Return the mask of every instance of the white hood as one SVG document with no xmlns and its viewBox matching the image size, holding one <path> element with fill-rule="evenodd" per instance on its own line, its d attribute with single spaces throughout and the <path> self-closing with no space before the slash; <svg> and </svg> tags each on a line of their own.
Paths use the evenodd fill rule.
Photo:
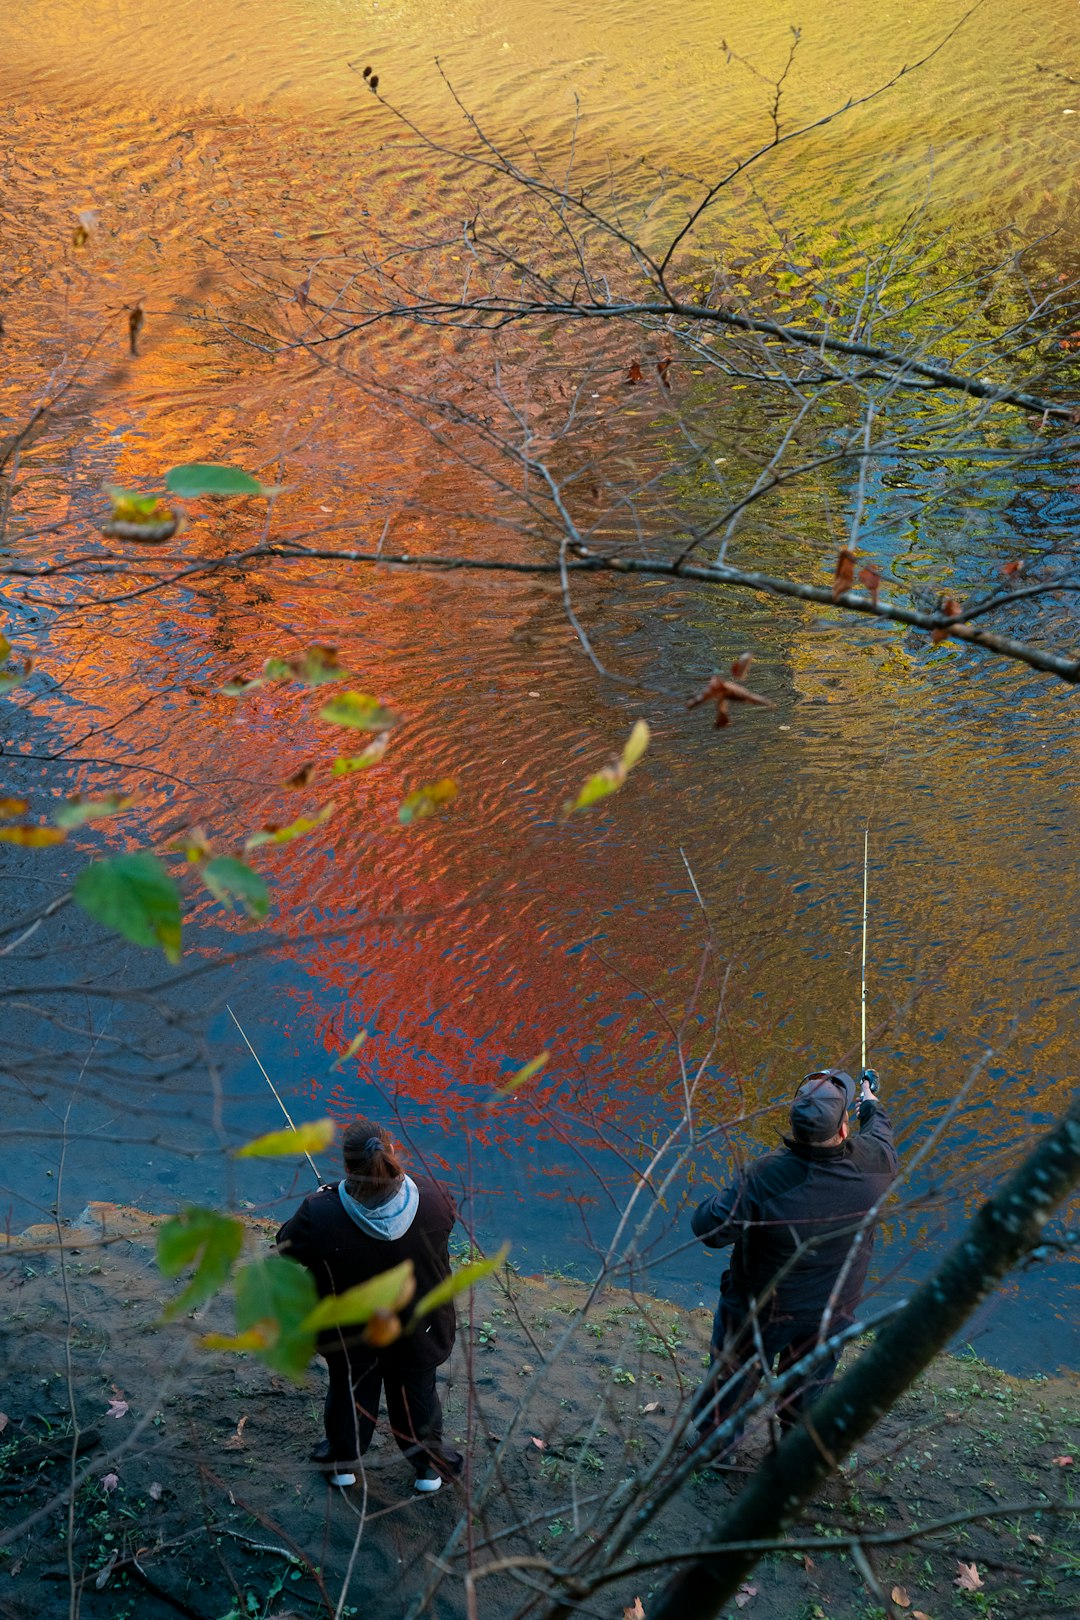
<svg viewBox="0 0 1080 1620">
<path fill-rule="evenodd" d="M 387 1241 L 403 1236 L 411 1227 L 419 1206 L 419 1194 L 415 1182 L 406 1174 L 400 1188 L 386 1201 L 378 1206 L 370 1207 L 359 1202 L 347 1192 L 345 1179 L 338 1184 L 338 1194 L 343 1207 L 357 1226 L 368 1235 Z"/>
</svg>

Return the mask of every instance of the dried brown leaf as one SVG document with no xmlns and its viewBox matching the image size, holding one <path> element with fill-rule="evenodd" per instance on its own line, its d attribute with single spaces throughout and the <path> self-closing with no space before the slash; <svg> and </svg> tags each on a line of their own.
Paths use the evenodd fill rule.
<svg viewBox="0 0 1080 1620">
<path fill-rule="evenodd" d="M 868 564 L 861 569 L 858 575 L 859 583 L 863 585 L 869 594 L 874 605 L 877 606 L 879 590 L 881 583 L 881 575 L 876 568 Z"/>
<path fill-rule="evenodd" d="M 975 1592 L 982 1589 L 984 1585 L 983 1581 L 974 1562 L 967 1564 L 958 1560 L 957 1565 L 958 1573 L 954 1580 L 954 1584 L 959 1590 Z"/>
<path fill-rule="evenodd" d="M 626 385 L 634 385 L 643 382 L 644 376 L 642 369 L 638 361 L 636 360 L 630 364 L 625 381 Z"/>
<path fill-rule="evenodd" d="M 835 566 L 832 590 L 834 602 L 854 585 L 855 553 L 845 546 L 840 548 Z"/>
<path fill-rule="evenodd" d="M 623 1620 L 645 1620 L 645 1612 L 640 1597 L 635 1597 L 634 1602 L 623 1610 Z"/>
<path fill-rule="evenodd" d="M 244 1414 L 240 1419 L 233 1434 L 224 1442 L 224 1449 L 233 1450 L 240 1450 L 244 1448 L 243 1431 L 249 1420 L 248 1415 Z"/>
<path fill-rule="evenodd" d="M 909 1595 L 905 1588 L 899 1585 L 895 1585 L 892 1589 L 890 1596 L 893 1603 L 898 1607 L 905 1609 L 911 1607 L 911 1600 Z"/>
<path fill-rule="evenodd" d="M 758 1594 L 758 1588 L 752 1584 L 743 1583 L 739 1588 L 735 1596 L 736 1607 L 743 1608 Z"/>
</svg>

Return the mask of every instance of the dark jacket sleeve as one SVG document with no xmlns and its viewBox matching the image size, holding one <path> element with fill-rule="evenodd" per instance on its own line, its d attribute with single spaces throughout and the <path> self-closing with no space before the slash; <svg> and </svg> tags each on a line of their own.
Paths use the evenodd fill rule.
<svg viewBox="0 0 1080 1620">
<path fill-rule="evenodd" d="M 899 1165 L 890 1119 L 877 1101 L 868 1099 L 861 1103 L 859 1115 L 859 1143 L 876 1154 L 880 1161 L 880 1168 L 892 1175 L 897 1173 Z"/>
<path fill-rule="evenodd" d="M 278 1230 L 275 1241 L 276 1247 L 281 1254 L 297 1261 L 310 1269 L 314 1260 L 311 1241 L 311 1222 L 307 1198 L 295 1212 Z"/>
<path fill-rule="evenodd" d="M 746 1180 L 742 1176 L 698 1205 L 691 1219 L 692 1231 L 708 1248 L 722 1248 L 734 1242 L 753 1222 L 752 1200 Z"/>
</svg>

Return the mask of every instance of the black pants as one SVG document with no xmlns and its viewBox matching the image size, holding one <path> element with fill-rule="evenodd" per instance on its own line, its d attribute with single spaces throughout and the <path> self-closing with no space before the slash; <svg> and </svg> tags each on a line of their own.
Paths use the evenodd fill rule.
<svg viewBox="0 0 1080 1620">
<path fill-rule="evenodd" d="M 698 1426 L 707 1432 L 720 1426 L 753 1396 L 767 1367 L 781 1376 L 806 1355 L 817 1342 L 820 1318 L 784 1318 L 760 1323 L 760 1350 L 750 1317 L 722 1301 L 715 1316 L 710 1369 L 694 1401 L 693 1414 Z M 782 1398 L 776 1410 L 782 1430 L 795 1426 L 832 1381 L 839 1355 L 833 1351 L 817 1364 L 804 1381 Z M 731 1388 L 705 1413 L 706 1406 L 731 1379 Z M 732 1445 L 742 1430 L 737 1429 L 732 1436 Z"/>
<path fill-rule="evenodd" d="M 354 1462 L 366 1453 L 374 1433 L 383 1391 L 393 1438 L 419 1474 L 432 1465 L 445 1475 L 457 1475 L 464 1461 L 460 1453 L 443 1443 L 443 1414 L 436 1386 L 436 1368 L 391 1361 L 358 1349 L 323 1352 L 329 1370 L 329 1385 L 324 1408 L 324 1426 L 332 1460 L 342 1463 Z"/>
</svg>

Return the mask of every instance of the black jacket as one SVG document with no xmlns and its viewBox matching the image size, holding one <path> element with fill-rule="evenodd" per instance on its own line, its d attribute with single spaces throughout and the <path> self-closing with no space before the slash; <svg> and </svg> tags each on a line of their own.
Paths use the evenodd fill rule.
<svg viewBox="0 0 1080 1620">
<path fill-rule="evenodd" d="M 398 1239 L 380 1239 L 361 1230 L 343 1207 L 335 1185 L 310 1195 L 277 1233 L 277 1245 L 283 1254 L 302 1263 L 312 1274 L 320 1297 L 345 1291 L 409 1259 L 413 1262 L 416 1280 L 416 1301 L 451 1273 L 447 1240 L 458 1215 L 452 1198 L 436 1182 L 416 1177 L 420 1205 L 408 1231 Z M 381 1360 L 413 1368 L 440 1365 L 450 1356 L 456 1336 L 456 1313 L 452 1301 L 424 1317 L 413 1330 L 408 1309 L 402 1313 L 404 1330 L 401 1338 L 379 1354 Z M 323 1353 L 361 1342 L 361 1327 L 327 1331 L 319 1336 L 319 1349 Z"/>
<path fill-rule="evenodd" d="M 860 1110 L 860 1131 L 836 1147 L 818 1147 L 785 1140 L 785 1146 L 749 1163 L 729 1186 L 699 1204 L 692 1218 L 693 1233 L 712 1249 L 732 1245 L 731 1265 L 721 1280 L 721 1301 L 736 1312 L 745 1311 L 751 1300 L 757 1300 L 764 1320 L 820 1317 L 847 1259 L 861 1218 L 882 1198 L 897 1173 L 898 1163 L 889 1119 L 875 1102 L 863 1101 Z M 863 1232 L 836 1303 L 836 1326 L 850 1323 L 865 1281 L 873 1240 L 873 1227 Z M 802 1244 L 812 1245 L 792 1260 Z"/>
</svg>

